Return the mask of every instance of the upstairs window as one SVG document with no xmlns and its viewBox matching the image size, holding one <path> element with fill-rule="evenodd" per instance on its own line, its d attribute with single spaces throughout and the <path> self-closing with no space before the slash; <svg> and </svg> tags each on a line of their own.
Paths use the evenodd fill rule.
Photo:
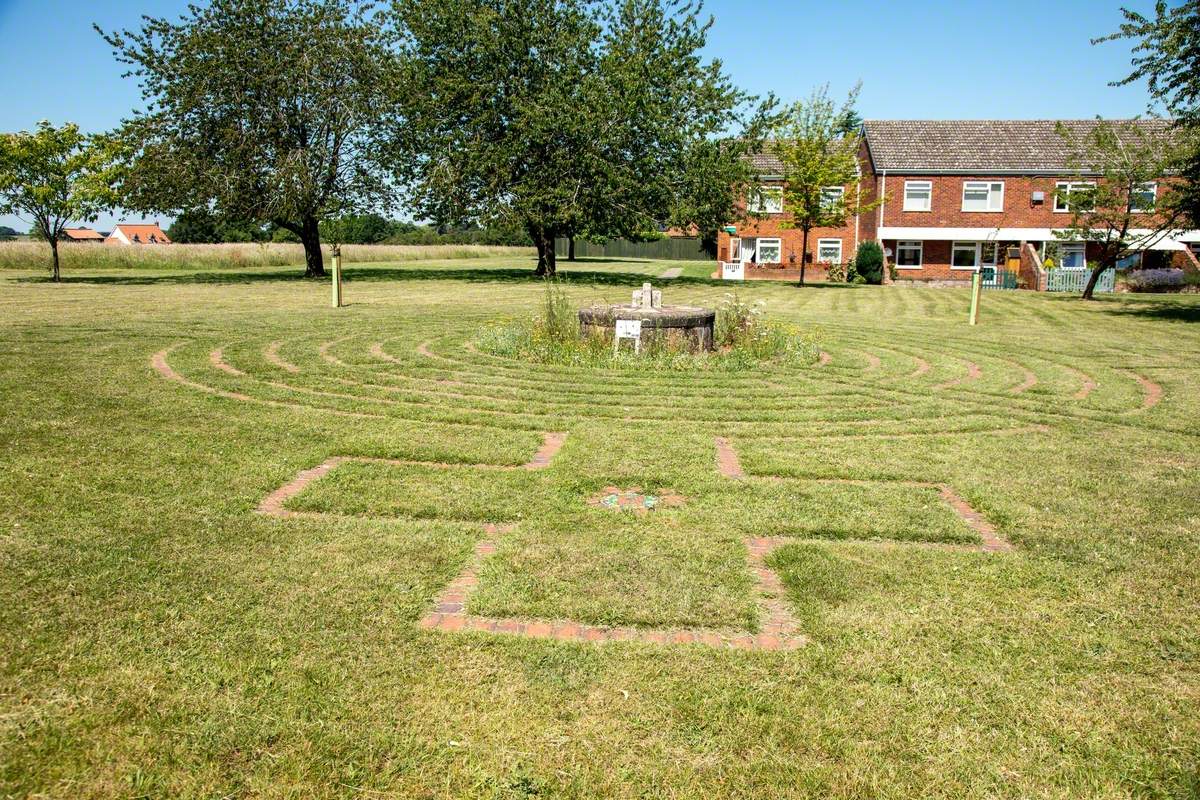
<svg viewBox="0 0 1200 800">
<path fill-rule="evenodd" d="M 779 186 L 761 186 L 751 192 L 747 206 L 749 211 L 755 213 L 781 213 L 783 209 L 783 188 Z"/>
<path fill-rule="evenodd" d="M 1145 183 L 1135 188 L 1131 198 L 1131 211 L 1135 213 L 1148 213 L 1154 211 L 1156 204 L 1157 187 L 1156 183 Z"/>
<path fill-rule="evenodd" d="M 968 181 L 963 182 L 962 212 L 999 212 L 1003 210 L 1004 182 Z"/>
<path fill-rule="evenodd" d="M 1073 204 L 1078 211 L 1087 211 L 1091 209 L 1095 186 L 1095 182 L 1057 182 L 1054 203 L 1054 211 L 1058 213 L 1070 212 Z"/>
<path fill-rule="evenodd" d="M 931 211 L 932 185 L 931 181 L 905 181 L 903 211 Z"/>
<path fill-rule="evenodd" d="M 822 188 L 821 197 L 821 207 L 826 210 L 831 210 L 840 207 L 844 199 L 845 188 L 840 186 L 831 186 Z"/>
</svg>

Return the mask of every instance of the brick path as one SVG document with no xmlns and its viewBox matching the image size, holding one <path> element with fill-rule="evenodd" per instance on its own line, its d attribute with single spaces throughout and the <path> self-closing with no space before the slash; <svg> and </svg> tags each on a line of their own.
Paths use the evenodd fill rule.
<svg viewBox="0 0 1200 800">
<path fill-rule="evenodd" d="M 465 631 L 512 635 L 584 643 L 631 642 L 649 644 L 693 644 L 721 648 L 776 651 L 795 649 L 807 643 L 786 601 L 783 587 L 776 573 L 766 566 L 765 559 L 773 549 L 789 540 L 778 538 L 756 538 L 746 540 L 751 571 L 754 576 L 763 625 L 760 633 L 708 628 L 643 628 L 588 625 L 568 620 L 549 620 L 485 617 L 465 613 L 468 598 L 477 585 L 477 575 L 480 563 L 495 552 L 498 537 L 513 530 L 513 526 L 487 525 L 485 538 L 476 544 L 474 555 L 465 568 L 434 600 L 432 610 L 419 620 L 420 627 L 447 633 Z"/>
</svg>

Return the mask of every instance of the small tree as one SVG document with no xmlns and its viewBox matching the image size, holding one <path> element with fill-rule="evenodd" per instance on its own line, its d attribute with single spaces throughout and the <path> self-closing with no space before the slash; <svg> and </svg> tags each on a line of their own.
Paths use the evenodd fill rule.
<svg viewBox="0 0 1200 800">
<path fill-rule="evenodd" d="M 59 243 L 64 229 L 73 221 L 92 221 L 111 205 L 112 195 L 108 187 L 113 175 L 104 150 L 93 138 L 82 134 L 74 123 L 57 127 L 43 120 L 35 131 L 0 135 L 0 213 L 31 217 L 32 231 L 48 243 L 51 251 L 52 279 L 60 282 Z"/>
<path fill-rule="evenodd" d="M 809 99 L 798 102 L 786 111 L 772 147 L 783 166 L 784 227 L 802 230 L 802 245 L 800 285 L 804 285 L 810 233 L 816 227 L 842 227 L 848 218 L 864 213 L 878 206 L 880 201 L 863 202 L 858 184 L 860 139 L 859 129 L 847 130 L 847 122 L 853 118 L 859 87 L 853 88 L 840 108 L 828 97 L 828 86 L 823 86 L 814 91 Z"/>
<path fill-rule="evenodd" d="M 124 206 L 165 213 L 211 208 L 223 219 L 287 230 L 304 244 L 307 276 L 324 276 L 319 225 L 324 218 L 389 207 L 395 202 L 380 138 L 400 125 L 393 114 L 394 63 L 386 29 L 371 15 L 371 5 L 348 0 L 213 0 L 210 5 L 191 5 L 179 22 L 147 17 L 141 30 L 101 34 L 138 79 L 149 110 L 125 122 L 119 133 L 131 167 L 122 189 Z"/>
<path fill-rule="evenodd" d="M 1182 213 L 1178 200 L 1178 180 L 1170 177 L 1177 173 L 1184 153 L 1177 136 L 1172 136 L 1168 125 L 1140 122 L 1113 122 L 1099 119 L 1081 130 L 1059 123 L 1057 129 L 1070 149 L 1069 164 L 1082 174 L 1096 178 L 1055 192 L 1056 206 L 1068 206 L 1071 214 L 1068 227 L 1053 232 L 1057 239 L 1091 244 L 1098 254 L 1083 293 L 1083 300 L 1091 300 L 1097 283 L 1104 271 L 1114 268 L 1121 259 L 1148 249 L 1178 228 Z"/>
</svg>

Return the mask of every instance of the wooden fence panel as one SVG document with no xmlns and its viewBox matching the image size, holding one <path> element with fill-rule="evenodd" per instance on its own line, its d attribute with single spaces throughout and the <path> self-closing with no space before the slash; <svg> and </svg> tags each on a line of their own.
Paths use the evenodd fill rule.
<svg viewBox="0 0 1200 800">
<path fill-rule="evenodd" d="M 577 258 L 638 258 L 664 260 L 682 260 L 715 261 L 714 256 L 704 249 L 702 240 L 698 237 L 677 237 L 645 242 L 637 242 L 621 239 L 599 244 L 576 240 L 575 253 Z M 565 238 L 558 238 L 555 243 L 556 256 L 560 259 L 565 259 L 569 251 L 569 240 Z"/>
</svg>

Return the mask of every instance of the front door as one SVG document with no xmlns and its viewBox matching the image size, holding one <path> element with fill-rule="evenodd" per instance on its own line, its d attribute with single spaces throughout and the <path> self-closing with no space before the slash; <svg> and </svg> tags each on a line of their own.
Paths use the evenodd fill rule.
<svg viewBox="0 0 1200 800">
<path fill-rule="evenodd" d="M 982 242 L 981 247 L 979 270 L 981 275 L 982 283 L 987 286 L 993 286 L 997 284 L 997 271 L 1000 248 L 995 242 Z"/>
<path fill-rule="evenodd" d="M 740 263 L 742 260 L 741 247 L 741 239 L 737 237 L 731 237 L 729 245 L 729 261 L 735 263 Z"/>
</svg>

